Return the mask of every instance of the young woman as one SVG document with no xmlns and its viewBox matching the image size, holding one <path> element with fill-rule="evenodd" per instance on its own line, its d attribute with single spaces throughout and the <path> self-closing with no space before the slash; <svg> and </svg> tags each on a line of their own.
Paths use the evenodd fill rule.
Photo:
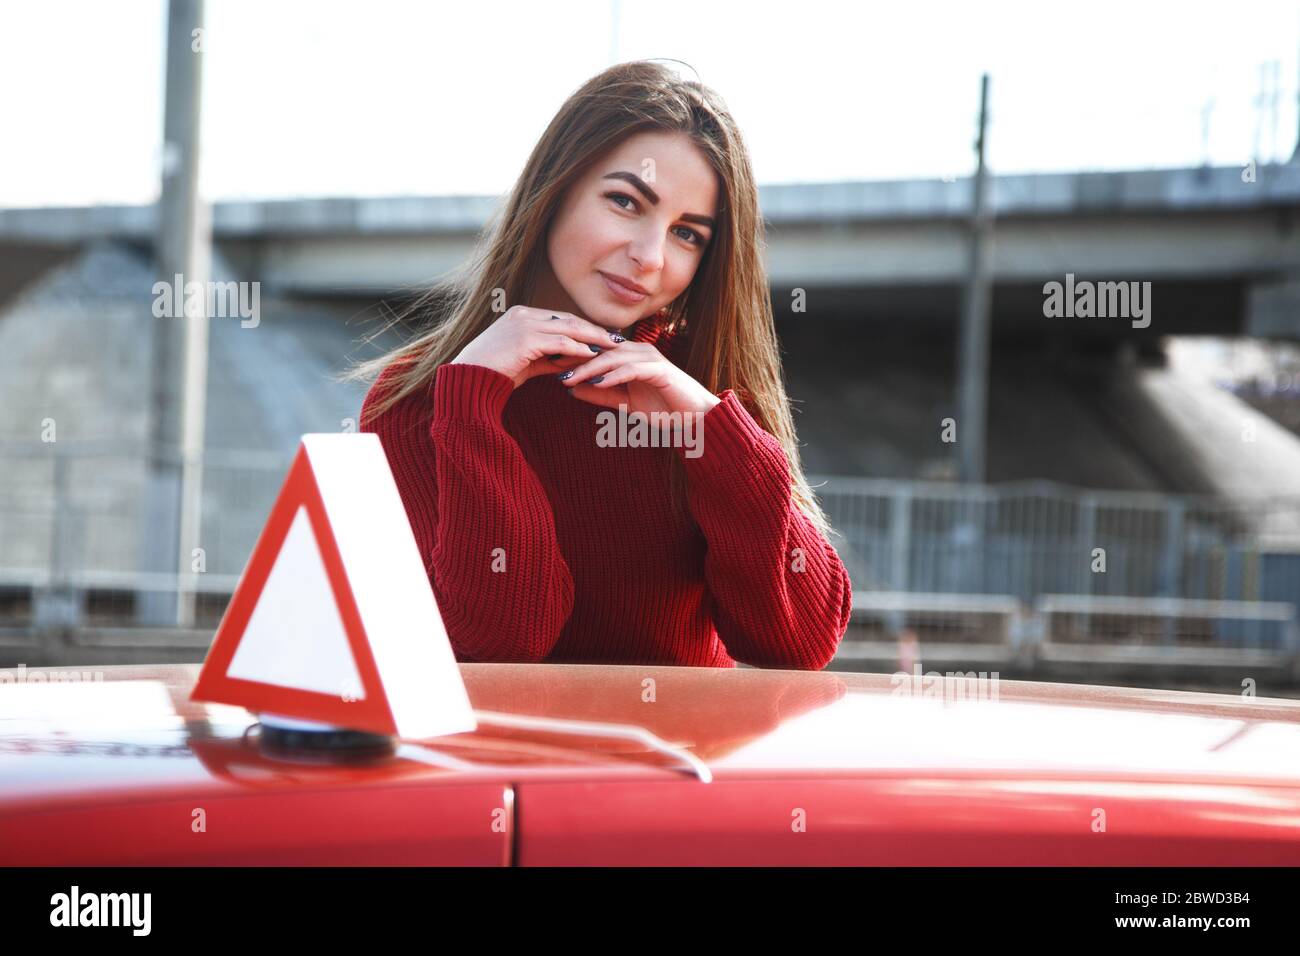
<svg viewBox="0 0 1300 956">
<path fill-rule="evenodd" d="M 831 531 L 803 475 L 781 370 L 762 252 L 764 231 L 749 158 L 735 123 L 717 94 L 653 61 L 618 64 L 590 80 L 565 102 L 535 147 L 505 206 L 466 269 L 433 289 L 414 309 L 437 322 L 399 349 L 358 366 L 357 376 L 378 376 L 362 407 L 361 428 L 381 436 L 455 653 L 461 661 L 626 663 L 821 669 L 830 661 L 849 622 L 852 588 L 846 570 L 827 538 Z M 638 415 L 657 427 L 636 430 Z"/>
</svg>

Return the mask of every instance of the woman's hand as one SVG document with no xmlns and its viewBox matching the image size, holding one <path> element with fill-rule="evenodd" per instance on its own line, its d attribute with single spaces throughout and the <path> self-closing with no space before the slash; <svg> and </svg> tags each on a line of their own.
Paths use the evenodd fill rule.
<svg viewBox="0 0 1300 956">
<path fill-rule="evenodd" d="M 517 305 L 507 310 L 503 315 L 474 339 L 453 359 L 451 364 L 473 364 L 490 368 L 512 379 L 516 388 L 535 376 L 573 367 L 605 351 L 625 347 L 627 341 L 619 334 L 573 314 Z"/>
<path fill-rule="evenodd" d="M 617 348 L 593 357 L 563 375 L 561 381 L 573 390 L 575 397 L 610 408 L 627 405 L 629 412 L 653 413 L 658 412 L 706 413 L 721 401 L 702 385 L 673 363 L 654 345 L 641 342 L 626 342 Z"/>
</svg>

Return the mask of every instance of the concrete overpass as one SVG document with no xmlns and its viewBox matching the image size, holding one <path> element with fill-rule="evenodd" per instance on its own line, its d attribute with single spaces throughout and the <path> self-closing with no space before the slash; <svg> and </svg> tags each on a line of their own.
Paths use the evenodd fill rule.
<svg viewBox="0 0 1300 956">
<path fill-rule="evenodd" d="M 1251 182 L 1238 167 L 1000 176 L 992 180 L 992 206 L 997 219 L 993 260 L 995 332 L 999 336 L 1154 340 L 1164 334 L 1243 334 L 1300 340 L 1300 165 L 1259 166 Z M 761 187 L 761 205 L 769 226 L 768 263 L 778 314 L 789 310 L 791 289 L 806 289 L 809 316 L 869 323 L 903 334 L 927 324 L 936 331 L 954 322 L 965 264 L 964 233 L 971 183 L 968 179 L 778 185 Z M 463 261 L 499 199 L 478 196 L 315 199 L 216 203 L 213 216 L 216 245 L 241 278 L 262 281 L 266 293 L 282 296 L 372 298 L 420 286 Z M 152 205 L 0 210 L 0 297 L 32 274 L 94 239 L 111 238 L 145 246 L 153 240 L 156 212 Z M 1121 319 L 1044 319 L 1042 286 L 1067 274 L 1098 281 L 1152 281 L 1153 321 L 1148 329 L 1133 329 Z"/>
</svg>

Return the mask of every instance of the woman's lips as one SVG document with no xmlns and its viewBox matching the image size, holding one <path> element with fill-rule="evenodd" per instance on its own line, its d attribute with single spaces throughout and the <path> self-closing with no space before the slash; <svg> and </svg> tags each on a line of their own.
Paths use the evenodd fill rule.
<svg viewBox="0 0 1300 956">
<path fill-rule="evenodd" d="M 601 272 L 602 279 L 612 294 L 622 302 L 629 304 L 641 303 L 647 297 L 647 293 L 642 293 L 636 292 L 612 280 L 605 274 Z"/>
</svg>

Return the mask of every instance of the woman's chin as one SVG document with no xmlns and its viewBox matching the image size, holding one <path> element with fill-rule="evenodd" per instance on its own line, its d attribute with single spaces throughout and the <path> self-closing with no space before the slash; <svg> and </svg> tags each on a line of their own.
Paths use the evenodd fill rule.
<svg viewBox="0 0 1300 956">
<path fill-rule="evenodd" d="M 595 309 L 581 313 L 591 321 L 613 331 L 621 331 L 633 325 L 645 317 L 644 310 L 639 307 L 630 307 L 623 309 L 611 308 L 607 305 L 603 305 Z"/>
</svg>

